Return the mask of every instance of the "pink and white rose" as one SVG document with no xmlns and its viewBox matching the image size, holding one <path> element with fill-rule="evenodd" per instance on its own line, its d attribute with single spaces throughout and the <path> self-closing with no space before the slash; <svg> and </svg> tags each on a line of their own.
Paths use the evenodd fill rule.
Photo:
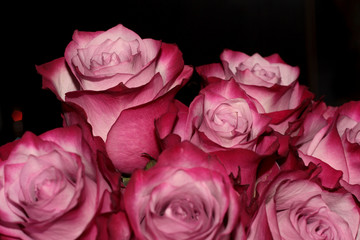
<svg viewBox="0 0 360 240">
<path fill-rule="evenodd" d="M 233 78 L 248 95 L 253 98 L 258 111 L 266 114 L 272 119 L 271 124 L 274 129 L 280 133 L 284 134 L 288 128 L 288 124 L 296 119 L 308 102 L 313 96 L 304 86 L 300 85 L 297 81 L 299 74 L 299 68 L 290 66 L 283 61 L 277 53 L 264 58 L 257 54 L 249 56 L 244 53 L 225 49 L 221 55 L 221 63 L 215 63 L 197 67 L 197 70 L 201 76 L 209 82 L 214 81 L 214 78 L 218 78 L 228 80 Z"/>
<path fill-rule="evenodd" d="M 0 214 L 1 218 L 0 225 L 0 235 L 14 238 L 27 239 L 74 239 L 80 236 L 87 228 L 98 211 L 105 191 L 111 190 L 100 174 L 96 164 L 96 156 L 83 137 L 80 129 L 75 126 L 55 129 L 38 136 L 28 132 L 19 140 L 0 147 Z"/>
<path fill-rule="evenodd" d="M 176 103 L 178 110 L 175 126 L 173 128 L 169 127 L 170 121 L 159 120 L 156 125 L 161 137 L 164 138 L 164 129 L 172 129 L 172 133 L 179 135 L 182 141 L 187 140 L 193 143 L 206 152 L 212 152 L 222 150 L 243 148 L 244 149 L 255 150 L 260 143 L 263 134 L 268 130 L 271 119 L 264 115 L 259 113 L 250 97 L 244 92 L 234 80 L 226 81 L 220 80 L 220 81 L 212 83 L 200 91 L 199 95 L 194 99 L 189 108 L 178 103 Z M 173 112 L 169 111 L 168 116 L 163 116 L 163 119 L 169 118 Z"/>
<path fill-rule="evenodd" d="M 301 239 L 307 240 L 314 239 L 356 239 L 359 237 L 360 215 L 360 209 L 352 194 L 343 189 L 328 191 L 320 184 L 316 177 L 317 171 L 290 171 L 280 173 L 268 187 L 261 197 L 261 202 L 258 210 L 250 226 L 247 239 L 282 239 L 286 240 Z"/>
<path fill-rule="evenodd" d="M 134 32 L 121 25 L 118 25 L 106 31 L 91 32 L 75 31 L 72 40 L 65 50 L 65 56 L 37 67 L 38 72 L 43 76 L 43 87 L 51 89 L 61 101 L 78 105 L 82 108 L 81 115 L 92 127 L 93 136 L 100 136 L 106 144 L 106 149 L 111 159 L 119 170 L 125 172 L 131 172 L 136 168 L 143 168 L 146 164 L 146 160 L 140 156 L 144 151 L 154 156 L 158 155 L 158 147 L 155 143 L 153 120 L 167 109 L 167 104 L 192 74 L 192 67 L 183 64 L 182 54 L 176 45 L 164 43 L 153 39 L 142 39 Z"/>
<path fill-rule="evenodd" d="M 298 139 L 295 144 L 298 148 L 299 154 L 306 164 L 311 162 L 335 169 L 341 171 L 343 180 L 350 184 L 360 184 L 360 177 L 358 173 L 360 170 L 360 122 L 360 102 L 349 102 L 337 108 L 328 107 L 323 103 L 306 116 L 303 127 L 304 131 L 303 136 Z"/>
<path fill-rule="evenodd" d="M 125 207 L 131 225 L 137 239 L 230 239 L 233 233 L 241 236 L 244 232 L 239 214 L 241 202 L 238 193 L 234 190 L 225 170 L 221 164 L 215 159 L 188 142 L 184 142 L 162 152 L 156 165 L 148 170 L 136 170 L 133 174 L 125 192 Z"/>
</svg>

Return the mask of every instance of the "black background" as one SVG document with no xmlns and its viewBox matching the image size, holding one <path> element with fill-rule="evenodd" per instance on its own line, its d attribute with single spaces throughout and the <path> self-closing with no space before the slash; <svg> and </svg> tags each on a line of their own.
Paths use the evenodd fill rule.
<svg viewBox="0 0 360 240">
<path fill-rule="evenodd" d="M 219 56 L 225 48 L 244 52 L 251 55 L 257 52 L 263 56 L 279 53 L 287 64 L 300 66 L 300 83 L 308 86 L 316 94 L 317 98 L 323 97 L 328 105 L 339 105 L 350 100 L 360 100 L 360 2 L 356 0 L 280 0 L 276 1 L 262 0 L 227 0 L 213 1 L 209 0 L 179 1 L 129 1 L 112 2 L 104 1 L 73 2 L 49 1 L 45 4 L 12 2 L 5 5 L 2 12 L 2 62 L 0 112 L 0 135 L 1 145 L 15 138 L 11 114 L 16 108 L 23 112 L 23 129 L 38 134 L 62 125 L 60 104 L 52 92 L 41 88 L 41 76 L 36 73 L 35 66 L 63 56 L 65 47 L 71 40 L 73 30 L 91 31 L 106 30 L 120 23 L 139 34 L 143 38 L 151 38 L 177 44 L 182 52 L 186 64 L 196 66 L 220 61 Z"/>
</svg>

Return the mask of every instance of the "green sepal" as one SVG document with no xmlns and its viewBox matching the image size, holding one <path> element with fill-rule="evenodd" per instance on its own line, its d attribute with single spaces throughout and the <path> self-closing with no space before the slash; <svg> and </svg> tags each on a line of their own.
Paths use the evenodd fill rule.
<svg viewBox="0 0 360 240">
<path fill-rule="evenodd" d="M 131 178 L 132 177 L 125 177 L 123 176 L 121 177 L 123 185 L 126 187 L 129 182 Z"/>
<path fill-rule="evenodd" d="M 154 166 L 155 166 L 156 162 L 157 163 L 156 159 L 149 155 L 150 154 L 144 153 L 143 152 L 142 156 L 148 158 L 149 160 L 149 161 L 146 165 L 144 169 L 147 170 L 148 170 Z"/>
</svg>

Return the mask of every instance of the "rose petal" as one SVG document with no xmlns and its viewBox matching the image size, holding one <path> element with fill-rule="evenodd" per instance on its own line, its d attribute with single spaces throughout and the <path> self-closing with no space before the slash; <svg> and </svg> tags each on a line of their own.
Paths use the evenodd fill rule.
<svg viewBox="0 0 360 240">
<path fill-rule="evenodd" d="M 156 72 L 159 72 L 164 80 L 164 85 L 172 79 L 175 79 L 178 74 L 180 74 L 184 67 L 184 62 L 182 56 L 182 54 L 178 47 L 174 44 L 162 43 L 159 57 L 156 68 Z"/>
<path fill-rule="evenodd" d="M 236 179 L 240 173 L 241 181 L 241 185 L 250 185 L 247 191 L 250 200 L 254 193 L 257 169 L 259 164 L 262 159 L 262 157 L 252 151 L 245 149 L 233 149 L 235 150 L 218 151 L 211 153 L 217 156 L 220 161 L 224 166 L 226 170 L 228 175 L 232 174 Z"/>
<path fill-rule="evenodd" d="M 40 224 L 39 226 L 35 225 L 31 225 L 27 228 L 33 238 L 40 239 L 74 239 L 80 235 L 84 231 L 88 224 L 94 216 L 96 210 L 96 206 L 99 195 L 98 195 L 96 183 L 91 180 L 86 179 L 82 194 L 82 198 L 80 201 L 79 208 L 75 208 L 74 211 L 70 211 L 66 213 L 63 217 L 59 218 L 46 228 L 46 232 L 44 232 L 43 226 Z"/>
<path fill-rule="evenodd" d="M 65 101 L 65 93 L 78 90 L 78 84 L 74 80 L 72 75 L 69 71 L 66 65 L 64 58 L 59 58 L 47 63 L 41 65 L 36 67 L 38 73 L 43 76 L 43 88 L 49 88 L 56 95 L 59 100 Z"/>
<path fill-rule="evenodd" d="M 196 67 L 196 70 L 201 77 L 205 79 L 208 79 L 209 77 L 213 77 L 221 79 L 226 79 L 226 77 L 222 65 L 218 63 L 212 63 L 214 64 L 210 64 L 199 66 Z"/>
<path fill-rule="evenodd" d="M 341 171 L 334 169 L 332 166 L 325 162 L 320 160 L 320 159 L 307 155 L 300 151 L 298 151 L 300 157 L 304 162 L 307 165 L 311 162 L 315 164 L 320 167 L 321 167 L 322 171 L 319 173 L 318 178 L 322 180 L 322 184 L 324 187 L 333 188 L 337 186 L 339 180 L 343 177 L 344 173 Z"/>
<path fill-rule="evenodd" d="M 225 74 L 227 77 L 228 78 L 235 75 L 233 74 L 236 73 L 236 69 L 242 62 L 246 61 L 249 57 L 247 54 L 240 52 L 234 51 L 227 49 L 226 49 L 221 53 L 220 58 L 224 67 Z"/>
<path fill-rule="evenodd" d="M 162 80 L 160 75 L 155 75 L 148 84 L 136 89 L 128 89 L 124 88 L 119 90 L 114 88 L 114 91 L 102 91 L 98 92 L 90 91 L 81 91 L 69 93 L 66 96 L 66 100 L 79 106 L 86 112 L 88 122 L 92 127 L 94 137 L 95 136 L 100 136 L 105 141 L 106 141 L 108 133 L 115 122 L 119 115 L 124 109 L 139 105 L 148 102 L 152 100 L 162 86 Z"/>
<path fill-rule="evenodd" d="M 214 171 L 218 171 L 224 174 L 227 174 L 224 168 L 214 156 L 210 157 L 210 156 L 188 141 L 185 141 L 180 144 L 173 147 L 162 152 L 158 159 L 157 166 L 161 166 L 163 165 L 176 167 L 181 168 L 204 167 Z M 177 157 L 176 158 L 173 156 L 181 156 L 181 158 Z M 172 161 L 167 160 L 172 158 Z"/>
<path fill-rule="evenodd" d="M 166 112 L 173 97 L 174 97 L 175 91 L 171 91 L 162 97 L 152 102 L 122 111 L 119 117 L 113 125 L 109 132 L 106 143 L 106 147 L 108 154 L 116 167 L 122 172 L 132 172 L 135 168 L 144 168 L 148 160 L 141 156 L 144 152 L 155 158 L 157 157 L 159 150 L 159 146 L 157 145 L 155 131 L 155 119 L 159 118 L 162 114 Z"/>
</svg>

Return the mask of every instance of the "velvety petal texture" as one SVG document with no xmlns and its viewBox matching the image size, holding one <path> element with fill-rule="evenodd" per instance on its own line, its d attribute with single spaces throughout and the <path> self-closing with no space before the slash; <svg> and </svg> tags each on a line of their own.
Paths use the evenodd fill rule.
<svg viewBox="0 0 360 240">
<path fill-rule="evenodd" d="M 1 221 L 0 234 L 7 236 L 34 239 L 73 239 L 81 235 L 88 226 L 98 210 L 104 191 L 109 188 L 96 166 L 96 157 L 83 136 L 80 128 L 74 126 L 72 127 L 55 129 L 38 136 L 28 132 L 19 140 L 12 144 L 10 149 L 6 146 L 0 148 L 0 151 L 10 151 L 9 155 L 0 162 L 0 200 L 1 206 L 0 211 Z"/>
<path fill-rule="evenodd" d="M 139 170 L 135 171 L 125 192 L 125 208 L 137 239 L 229 239 L 235 227 L 241 225 L 238 213 L 241 202 L 239 196 L 232 187 L 225 170 L 216 159 L 212 158 L 189 142 L 184 142 L 176 146 L 169 148 L 160 155 L 157 164 L 149 170 Z"/>
</svg>

